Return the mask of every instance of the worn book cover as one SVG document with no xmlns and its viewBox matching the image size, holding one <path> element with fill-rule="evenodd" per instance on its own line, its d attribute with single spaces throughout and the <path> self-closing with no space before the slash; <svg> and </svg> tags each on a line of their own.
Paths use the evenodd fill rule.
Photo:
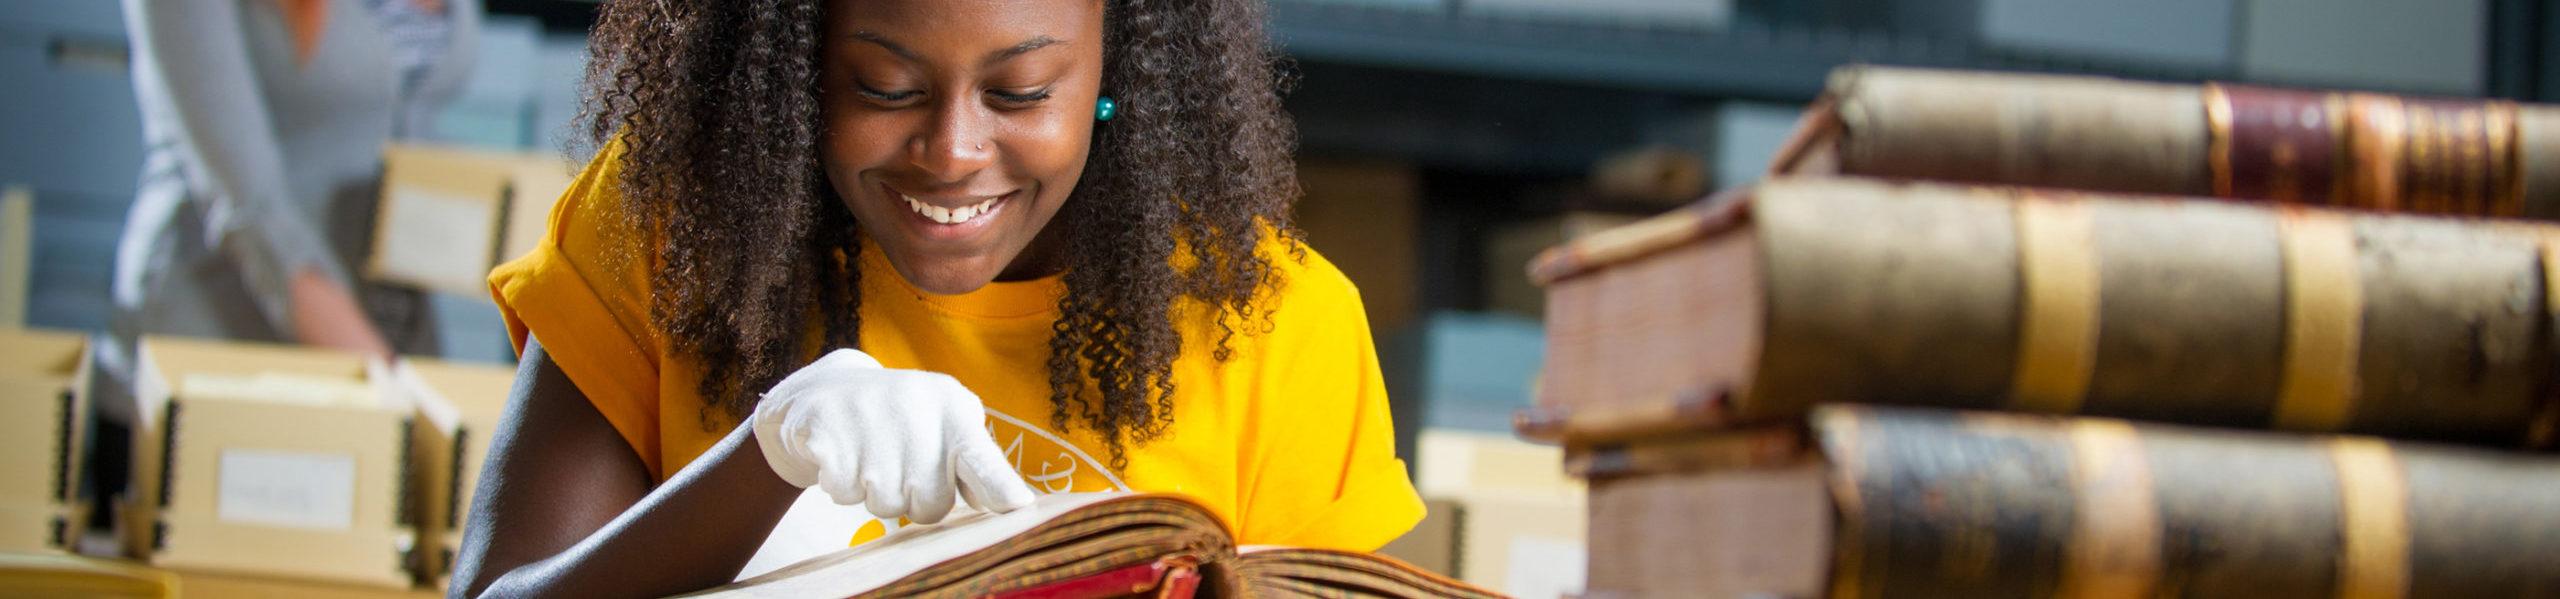
<svg viewBox="0 0 2560 599">
<path fill-rule="evenodd" d="M 1847 178 L 1774 180 L 1666 216 L 1578 240 L 1544 253 L 1531 269 L 1548 290 L 1548 349 L 1537 406 L 1518 422 L 1529 436 L 1578 441 L 1793 418 L 1822 402 L 1922 403 L 1950 407 L 2100 415 L 2249 428 L 2350 432 L 2509 446 L 2549 446 L 2560 407 L 2554 399 L 2553 269 L 2560 266 L 2560 228 L 2536 224 L 2011 187 L 1976 187 Z"/>
<path fill-rule="evenodd" d="M 1836 405 L 1817 409 L 1803 430 L 1775 427 L 1573 448 L 1567 462 L 1592 481 L 1591 579 L 1585 597 L 2543 597 L 2560 583 L 2560 457 L 2342 435 L 2303 435 L 2148 424 L 2101 418 Z"/>
</svg>

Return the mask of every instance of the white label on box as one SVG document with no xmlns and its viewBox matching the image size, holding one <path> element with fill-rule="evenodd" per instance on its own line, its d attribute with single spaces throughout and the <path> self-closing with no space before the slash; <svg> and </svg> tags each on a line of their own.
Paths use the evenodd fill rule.
<svg viewBox="0 0 2560 599">
<path fill-rule="evenodd" d="M 1582 542 L 1540 537 L 1520 537 L 1510 543 L 1503 591 L 1515 597 L 1558 597 L 1579 595 L 1585 586 L 1587 550 Z"/>
<path fill-rule="evenodd" d="M 487 253 L 493 250 L 496 201 L 394 186 L 383 208 L 389 212 L 381 218 L 375 258 L 378 274 L 440 289 L 485 287 L 485 275 L 492 265 Z"/>
<path fill-rule="evenodd" d="M 324 530 L 349 530 L 353 525 L 357 466 L 353 455 L 245 449 L 224 449 L 219 456 L 217 517 L 222 522 Z"/>
</svg>

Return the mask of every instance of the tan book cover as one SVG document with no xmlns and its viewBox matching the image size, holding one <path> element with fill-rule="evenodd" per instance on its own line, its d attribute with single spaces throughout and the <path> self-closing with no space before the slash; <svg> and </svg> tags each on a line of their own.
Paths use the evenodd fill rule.
<svg viewBox="0 0 2560 599">
<path fill-rule="evenodd" d="M 2086 414 L 2249 428 L 2350 432 L 2509 446 L 2549 446 L 2560 417 L 2554 382 L 2560 226 L 2013 187 L 1980 187 L 1844 178 L 1770 180 L 1659 218 L 1584 238 L 1544 253 L 1532 268 L 1548 290 L 1548 349 L 1537 406 L 1518 423 L 1529 436 L 1578 441 L 1791 419 L 1824 402 L 1917 403 L 1947 407 Z"/>
<path fill-rule="evenodd" d="M 2348 435 L 2303 435 L 2137 423 L 2115 419 L 1836 404 L 1815 410 L 1801 442 L 1785 427 L 1577 448 L 1572 457 L 1592 479 L 1592 571 L 1585 597 L 2506 597 L 2545 596 L 2560 585 L 2560 535 L 2552 534 L 2560 503 L 2560 459 L 2546 454 L 2431 445 Z"/>
</svg>

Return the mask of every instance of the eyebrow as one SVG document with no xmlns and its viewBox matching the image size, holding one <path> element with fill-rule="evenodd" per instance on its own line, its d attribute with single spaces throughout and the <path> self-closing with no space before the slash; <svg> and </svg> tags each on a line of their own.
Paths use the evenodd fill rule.
<svg viewBox="0 0 2560 599">
<path fill-rule="evenodd" d="M 1066 42 L 1046 35 L 1042 35 L 991 54 L 981 62 L 992 63 L 1007 60 L 1038 49 L 1065 44 Z M 922 62 L 920 55 L 880 34 L 870 31 L 854 31 L 849 37 L 877 45 L 897 55 L 910 61 Z"/>
</svg>

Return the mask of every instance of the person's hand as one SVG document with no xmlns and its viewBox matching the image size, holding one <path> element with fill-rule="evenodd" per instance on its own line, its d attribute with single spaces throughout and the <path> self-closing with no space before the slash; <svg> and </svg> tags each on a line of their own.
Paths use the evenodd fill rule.
<svg viewBox="0 0 2560 599">
<path fill-rule="evenodd" d="M 1030 505 L 1037 495 L 1008 464 L 985 427 L 984 408 L 979 398 L 950 376 L 932 372 L 883 368 L 876 359 L 854 349 L 837 349 L 783 379 L 764 395 L 751 418 L 755 437 L 770 467 L 786 482 L 802 488 L 818 485 L 839 505 L 863 504 L 870 513 L 882 519 L 906 518 L 917 523 L 937 523 L 952 510 L 955 495 L 983 511 L 1008 512 Z"/>
<path fill-rule="evenodd" d="M 288 284 L 290 314 L 296 339 L 305 344 L 359 353 L 374 359 L 390 359 L 396 357 L 393 349 L 369 319 L 351 290 L 335 282 L 316 268 L 305 268 L 296 272 Z"/>
</svg>

